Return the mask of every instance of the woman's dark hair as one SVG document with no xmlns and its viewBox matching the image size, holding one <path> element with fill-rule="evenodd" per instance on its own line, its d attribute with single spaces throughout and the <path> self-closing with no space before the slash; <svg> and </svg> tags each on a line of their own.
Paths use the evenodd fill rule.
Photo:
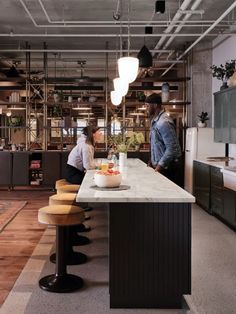
<svg viewBox="0 0 236 314">
<path fill-rule="evenodd" d="M 86 143 L 90 144 L 94 146 L 95 144 L 93 136 L 94 132 L 95 133 L 100 129 L 99 127 L 91 126 L 86 126 L 85 128 L 84 126 L 82 133 L 87 137 L 86 139 Z"/>
</svg>

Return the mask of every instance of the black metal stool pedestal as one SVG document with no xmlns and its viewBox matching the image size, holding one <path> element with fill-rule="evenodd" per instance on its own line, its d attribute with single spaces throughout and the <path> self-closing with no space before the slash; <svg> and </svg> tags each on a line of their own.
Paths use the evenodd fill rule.
<svg viewBox="0 0 236 314">
<path fill-rule="evenodd" d="M 51 292 L 63 293 L 70 292 L 80 289 L 83 285 L 83 279 L 75 275 L 67 274 L 66 257 L 65 241 L 66 239 L 66 227 L 62 226 L 56 226 L 56 268 L 55 273 L 42 278 L 39 282 L 39 285 L 41 289 Z"/>
<path fill-rule="evenodd" d="M 87 256 L 84 254 L 80 252 L 75 252 L 73 249 L 72 242 L 71 244 L 70 237 L 70 228 L 72 227 L 65 227 L 66 229 L 66 237 L 64 247 L 65 245 L 66 255 L 66 264 L 69 265 L 78 265 L 83 264 L 87 262 Z M 54 253 L 50 256 L 50 260 L 52 263 L 56 263 L 56 253 Z"/>
</svg>

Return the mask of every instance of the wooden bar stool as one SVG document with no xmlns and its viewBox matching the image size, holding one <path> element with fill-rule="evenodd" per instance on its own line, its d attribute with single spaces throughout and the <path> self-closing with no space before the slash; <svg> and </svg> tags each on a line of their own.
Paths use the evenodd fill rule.
<svg viewBox="0 0 236 314">
<path fill-rule="evenodd" d="M 74 245 L 86 245 L 91 243 L 91 242 L 88 237 L 76 235 L 78 234 L 76 233 L 79 232 L 79 228 L 81 227 L 71 227 L 70 230 L 70 242 Z M 80 185 L 75 184 L 71 184 L 69 185 L 65 185 L 59 186 L 59 188 L 57 190 L 58 195 L 65 194 L 74 194 L 71 197 L 66 195 L 65 199 L 67 199 L 67 202 L 70 202 L 71 198 L 73 198 L 76 194 L 80 186 Z M 49 202 L 53 202 L 56 201 L 57 203 L 56 196 L 53 196 L 53 198 L 49 199 Z M 58 196 L 59 201 L 60 200 L 63 200 L 63 196 Z"/>
<path fill-rule="evenodd" d="M 59 193 L 61 194 L 56 194 L 49 197 L 49 205 L 72 205 L 79 206 L 77 202 L 76 204 L 76 193 Z M 91 227 L 87 227 L 83 224 L 76 226 L 75 228 L 77 232 L 87 232 L 91 231 Z M 88 220 L 90 219 L 86 219 L 86 217 L 85 215 L 85 220 Z M 88 215 L 87 217 L 88 218 Z"/>
<path fill-rule="evenodd" d="M 64 193 L 77 193 L 80 187 L 80 185 L 68 184 L 64 184 L 66 185 L 60 185 L 57 189 L 57 194 Z"/>
<path fill-rule="evenodd" d="M 55 194 L 49 197 L 49 205 L 76 205 L 77 207 L 76 200 L 76 193 L 62 193 L 58 194 Z"/>
<path fill-rule="evenodd" d="M 55 189 L 56 189 L 60 186 L 67 185 L 71 184 L 67 181 L 65 180 L 67 179 L 59 179 L 61 180 L 57 180 L 55 184 Z"/>
<path fill-rule="evenodd" d="M 39 284 L 40 288 L 47 291 L 54 292 L 62 293 L 71 292 L 80 289 L 83 285 L 83 279 L 75 275 L 69 274 L 67 273 L 65 241 L 66 237 L 66 227 L 69 226 L 82 223 L 84 220 L 84 212 L 79 206 L 63 205 L 51 205 L 39 209 L 38 216 L 38 221 L 43 224 L 52 225 L 56 226 L 56 266 L 55 273 L 47 276 L 40 279 Z"/>
<path fill-rule="evenodd" d="M 77 243 L 81 243 L 88 242 L 86 236 L 85 238 L 81 236 L 77 235 L 77 232 L 81 232 L 81 230 L 85 231 L 89 231 L 92 229 L 89 227 L 87 227 L 82 224 L 79 225 L 67 227 L 66 240 L 65 246 L 67 251 L 66 256 L 66 264 L 69 265 L 77 265 L 85 263 L 87 260 L 87 256 L 84 254 L 80 252 L 75 252 L 73 249 L 73 243 L 77 238 Z M 76 193 L 63 193 L 61 194 L 56 194 L 49 197 L 49 206 L 52 205 L 70 205 L 79 206 L 76 202 Z M 54 253 L 50 256 L 50 260 L 53 264 L 54 263 L 56 262 L 56 254 Z"/>
<path fill-rule="evenodd" d="M 80 187 L 80 185 L 72 184 L 65 184 L 66 180 L 65 179 L 61 179 L 61 180 L 56 181 L 56 186 L 57 194 L 68 193 L 77 193 Z M 86 211 L 91 211 L 92 209 L 91 207 L 87 207 L 83 209 Z M 90 219 L 89 217 L 88 219 Z M 59 181 L 61 182 L 58 182 Z"/>
</svg>

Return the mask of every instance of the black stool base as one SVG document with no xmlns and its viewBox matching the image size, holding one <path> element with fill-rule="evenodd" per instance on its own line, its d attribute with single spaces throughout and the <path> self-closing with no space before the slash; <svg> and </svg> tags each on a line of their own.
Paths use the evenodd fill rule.
<svg viewBox="0 0 236 314">
<path fill-rule="evenodd" d="M 71 244 L 74 246 L 78 246 L 76 245 L 80 246 L 87 245 L 91 243 L 90 239 L 84 236 L 79 236 L 75 237 L 72 237 L 71 240 Z"/>
<path fill-rule="evenodd" d="M 66 264 L 69 265 L 78 265 L 83 264 L 87 262 L 87 256 L 85 254 L 78 252 L 71 251 L 73 252 L 66 256 Z M 56 253 L 53 253 L 50 257 L 50 261 L 55 264 L 56 262 Z"/>
<path fill-rule="evenodd" d="M 92 211 L 94 209 L 91 207 L 87 207 L 82 209 L 86 212 Z"/>
<path fill-rule="evenodd" d="M 44 290 L 51 292 L 61 293 L 65 293 L 75 291 L 80 289 L 83 285 L 83 279 L 77 276 L 69 274 L 67 274 L 60 276 L 53 274 L 42 278 L 39 282 L 39 287 Z"/>
<path fill-rule="evenodd" d="M 81 225 L 77 225 L 76 228 L 76 232 L 82 233 L 83 232 L 87 232 L 91 231 L 91 227 L 88 226 L 88 227 L 83 224 L 79 224 Z"/>
</svg>

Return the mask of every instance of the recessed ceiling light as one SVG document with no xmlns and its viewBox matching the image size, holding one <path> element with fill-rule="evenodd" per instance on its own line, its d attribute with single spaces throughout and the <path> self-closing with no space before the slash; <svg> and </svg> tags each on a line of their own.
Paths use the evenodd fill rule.
<svg viewBox="0 0 236 314">
<path fill-rule="evenodd" d="M 24 107 L 16 107 L 18 108 L 12 107 L 14 108 L 10 108 L 10 110 L 26 110 L 26 108 Z"/>
<path fill-rule="evenodd" d="M 87 113 L 79 113 L 79 115 L 90 116 L 88 115 L 93 115 L 95 113 L 89 112 Z"/>
<path fill-rule="evenodd" d="M 76 110 L 80 111 L 81 109 L 81 111 L 86 110 L 91 110 L 91 107 L 75 107 L 77 108 L 72 108 L 72 110 Z"/>
<path fill-rule="evenodd" d="M 137 108 L 137 110 L 144 111 L 148 110 L 147 109 L 146 107 L 139 107 L 141 108 Z"/>
<path fill-rule="evenodd" d="M 145 114 L 140 112 L 132 112 L 128 115 L 135 116 L 145 116 Z"/>
</svg>

